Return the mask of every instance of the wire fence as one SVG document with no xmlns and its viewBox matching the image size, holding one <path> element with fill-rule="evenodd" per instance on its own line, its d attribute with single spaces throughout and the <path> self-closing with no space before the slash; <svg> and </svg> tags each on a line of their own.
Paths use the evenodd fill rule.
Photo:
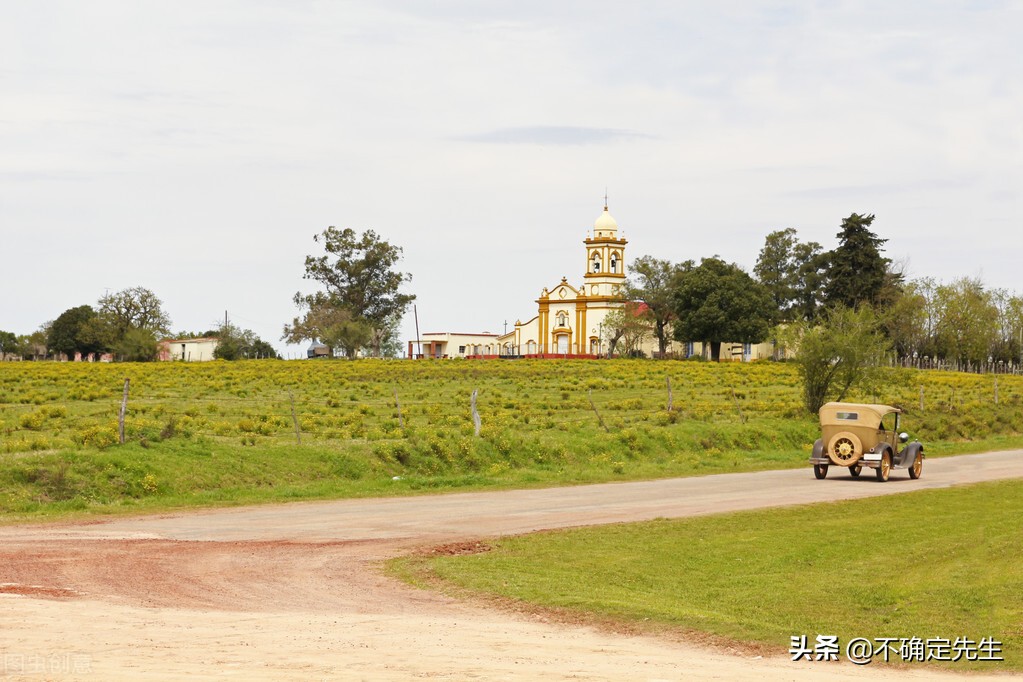
<svg viewBox="0 0 1023 682">
<path fill-rule="evenodd" d="M 610 433 L 640 427 L 649 431 L 675 429 L 688 422 L 729 426 L 761 420 L 785 420 L 813 425 L 813 417 L 806 414 L 794 369 L 721 368 L 701 363 L 680 363 L 668 373 L 657 363 L 645 362 L 626 367 L 619 375 L 552 373 L 509 375 L 505 371 L 440 372 L 433 377 L 412 373 L 386 379 L 374 371 L 360 372 L 357 366 L 346 368 L 344 375 L 306 383 L 285 373 L 272 376 L 219 376 L 216 380 L 184 381 L 182 375 L 141 374 L 128 381 L 113 375 L 72 377 L 61 384 L 43 380 L 24 382 L 0 375 L 0 452 L 18 452 L 66 447 L 109 446 L 123 441 L 156 440 L 182 435 L 200 435 L 242 444 L 391 441 L 429 433 L 488 438 L 500 432 L 514 432 L 514 437 L 563 432 Z M 1023 396 L 1023 381 L 1011 376 L 943 375 L 923 372 L 904 382 L 851 398 L 897 405 L 917 413 L 975 411 L 981 406 L 1018 406 Z"/>
</svg>

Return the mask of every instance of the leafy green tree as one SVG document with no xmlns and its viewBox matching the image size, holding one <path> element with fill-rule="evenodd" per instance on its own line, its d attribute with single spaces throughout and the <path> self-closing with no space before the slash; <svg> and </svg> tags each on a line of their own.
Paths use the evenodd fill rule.
<svg viewBox="0 0 1023 682">
<path fill-rule="evenodd" d="M 248 329 L 241 329 L 234 325 L 228 323 L 221 325 L 218 330 L 210 334 L 218 339 L 217 346 L 214 351 L 214 358 L 228 360 L 255 359 L 280 359 L 279 355 L 270 345 Z"/>
<path fill-rule="evenodd" d="M 882 317 L 882 325 L 891 343 L 896 355 L 901 358 L 923 355 L 923 350 L 927 342 L 926 330 L 927 314 L 927 301 L 911 283 L 899 298 L 887 309 Z"/>
<path fill-rule="evenodd" d="M 123 361 L 154 361 L 158 354 L 158 337 L 168 335 L 170 327 L 170 319 L 163 310 L 161 301 L 151 290 L 138 286 L 113 293 L 108 293 L 98 300 L 99 309 L 95 319 L 87 323 L 88 337 L 100 346 L 113 352 L 116 358 Z"/>
<path fill-rule="evenodd" d="M 401 259 L 402 249 L 383 240 L 371 229 L 360 235 L 350 228 L 341 229 L 330 226 L 322 234 L 314 236 L 314 241 L 323 245 L 327 255 L 306 257 L 304 278 L 318 281 L 326 290 L 308 294 L 296 293 L 293 300 L 306 314 L 284 327 L 283 339 L 296 343 L 306 340 L 319 340 L 333 349 L 340 348 L 345 356 L 354 357 L 362 348 L 369 347 L 375 355 L 380 355 L 396 329 L 396 325 L 415 296 L 400 292 L 402 285 L 411 280 L 411 275 L 393 269 Z"/>
<path fill-rule="evenodd" d="M 116 340 L 112 349 L 114 354 L 120 361 L 135 362 L 149 362 L 158 359 L 159 345 L 152 331 L 144 328 L 130 328 Z"/>
<path fill-rule="evenodd" d="M 757 282 L 738 266 L 713 257 L 703 259 L 700 265 L 678 276 L 672 296 L 672 309 L 676 318 L 674 325 L 674 337 L 680 341 L 700 341 L 711 346 L 712 359 L 719 360 L 721 342 L 760 343 L 770 332 L 774 309 L 770 294 L 765 286 Z"/>
<path fill-rule="evenodd" d="M 644 312 L 642 304 L 638 304 L 630 301 L 621 306 L 610 311 L 604 318 L 602 322 L 602 328 L 607 356 L 611 357 L 616 351 L 623 355 L 633 355 L 640 352 L 641 344 L 651 335 L 651 325 Z"/>
<path fill-rule="evenodd" d="M 52 323 L 46 323 L 39 329 L 27 335 L 22 335 L 18 337 L 18 344 L 20 345 L 22 358 L 26 360 L 35 360 L 44 359 L 48 356 L 47 338 L 49 333 L 49 329 Z"/>
<path fill-rule="evenodd" d="M 342 357 L 354 359 L 360 350 L 370 344 L 374 338 L 374 330 L 368 321 L 354 317 L 348 309 L 335 305 L 329 297 L 321 291 L 317 294 L 307 297 L 304 302 L 309 307 L 302 317 L 295 317 L 291 325 L 285 325 L 283 338 L 291 343 L 299 343 L 305 340 L 321 342 L 331 350 L 331 355 L 338 351 Z"/>
<path fill-rule="evenodd" d="M 825 264 L 822 258 L 822 246 L 815 242 L 799 242 L 795 228 L 788 228 L 768 234 L 753 271 L 757 279 L 767 288 L 778 311 L 778 321 L 785 322 L 801 319 L 815 319 L 819 305 L 820 289 Z"/>
<path fill-rule="evenodd" d="M 825 281 L 828 264 L 827 254 L 823 252 L 820 244 L 816 242 L 800 243 L 796 245 L 794 249 L 794 259 L 798 265 L 796 272 L 795 287 L 796 299 L 790 317 L 795 320 L 816 320 L 823 308 L 823 294 L 822 289 Z"/>
<path fill-rule="evenodd" d="M 17 335 L 11 332 L 4 331 L 0 330 L 0 359 L 3 359 L 7 354 L 20 355 L 22 351 L 22 347 Z"/>
<path fill-rule="evenodd" d="M 169 334 L 170 320 L 162 308 L 162 301 L 151 291 L 143 287 L 137 286 L 114 293 L 108 293 L 99 299 L 99 315 L 109 330 L 112 339 L 115 344 L 131 330 L 144 330 L 150 332 L 153 337 Z"/>
<path fill-rule="evenodd" d="M 879 320 L 870 306 L 855 308 L 838 307 L 829 309 L 816 326 L 802 321 L 791 325 L 787 331 L 793 338 L 785 345 L 797 348 L 796 359 L 803 385 L 805 407 L 812 414 L 816 414 L 824 403 L 830 400 L 843 401 L 852 388 L 870 389 L 876 385 L 881 363 L 890 347 Z"/>
<path fill-rule="evenodd" d="M 671 304 L 671 296 L 676 278 L 694 265 L 692 261 L 676 264 L 650 256 L 642 256 L 633 262 L 631 268 L 632 276 L 627 280 L 623 294 L 627 300 L 645 303 L 643 314 L 651 321 L 653 334 L 658 342 L 658 352 L 664 356 L 671 336 L 671 323 L 675 317 Z"/>
<path fill-rule="evenodd" d="M 71 356 L 78 352 L 84 354 L 100 352 L 106 349 L 106 345 L 99 330 L 96 311 L 90 305 L 82 305 L 65 311 L 55 320 L 50 325 L 47 334 L 46 345 L 53 351 Z"/>
<path fill-rule="evenodd" d="M 939 321 L 935 329 L 937 350 L 940 357 L 964 363 L 977 364 L 983 363 L 991 356 L 998 338 L 998 310 L 994 303 L 991 293 L 985 290 L 982 281 L 977 278 L 962 277 L 946 285 L 939 285 L 936 290 L 936 304 L 938 311 Z"/>
<path fill-rule="evenodd" d="M 855 307 L 864 303 L 875 305 L 883 303 L 893 295 L 892 289 L 898 287 L 902 276 L 889 270 L 891 260 L 881 255 L 882 246 L 887 240 L 879 237 L 869 229 L 876 216 L 853 213 L 844 220 L 838 233 L 839 245 L 827 255 L 827 264 L 824 292 L 825 303 L 830 306 Z"/>
</svg>

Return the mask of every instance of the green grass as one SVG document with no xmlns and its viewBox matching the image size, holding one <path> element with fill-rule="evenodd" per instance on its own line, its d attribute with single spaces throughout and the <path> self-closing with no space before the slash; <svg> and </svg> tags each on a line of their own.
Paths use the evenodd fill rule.
<svg viewBox="0 0 1023 682">
<path fill-rule="evenodd" d="M 943 490 L 921 491 L 898 496 L 705 517 L 550 532 L 497 540 L 487 553 L 437 558 L 405 558 L 391 565 L 407 578 L 434 577 L 461 588 L 526 602 L 576 618 L 639 624 L 645 628 L 706 632 L 714 638 L 757 644 L 778 653 L 787 652 L 792 636 L 805 634 L 812 645 L 817 634 L 838 635 L 841 643 L 854 637 L 993 638 L 1002 642 L 1005 662 L 958 663 L 960 669 L 1023 671 L 1023 490 L 1023 481 L 1009 481 Z"/>
<path fill-rule="evenodd" d="M 815 419 L 801 409 L 798 375 L 792 365 L 766 362 L 754 364 L 626 361 L 384 361 L 101 364 L 77 363 L 0 363 L 0 523 L 29 519 L 147 511 L 179 507 L 508 487 L 542 486 L 802 467 L 819 430 Z M 904 424 L 932 456 L 1023 446 L 1023 377 L 998 376 L 1000 403 L 995 406 L 992 376 L 891 370 L 884 399 L 907 408 Z M 130 379 L 125 445 L 118 445 L 117 418 L 125 377 Z M 483 428 L 475 437 L 468 403 L 475 388 Z M 667 379 L 671 380 L 675 410 L 667 411 Z M 925 410 L 918 407 L 921 386 L 926 393 Z M 294 418 L 300 423 L 301 445 L 295 433 Z M 870 400 L 880 396 L 856 395 L 849 399 Z"/>
</svg>

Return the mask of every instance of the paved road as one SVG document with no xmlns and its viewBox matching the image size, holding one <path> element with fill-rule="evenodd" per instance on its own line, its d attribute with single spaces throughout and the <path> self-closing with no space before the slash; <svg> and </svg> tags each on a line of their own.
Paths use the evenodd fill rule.
<svg viewBox="0 0 1023 682">
<path fill-rule="evenodd" d="M 28 533 L 34 537 L 119 538 L 227 541 L 266 540 L 330 541 L 335 540 L 418 539 L 507 535 L 556 528 L 662 518 L 673 518 L 731 511 L 879 496 L 1008 478 L 1023 478 L 1023 449 L 993 453 L 926 460 L 922 479 L 912 481 L 905 470 L 894 470 L 888 483 L 878 483 L 868 470 L 857 480 L 832 468 L 827 480 L 815 480 L 809 466 L 802 469 L 541 489 L 287 504 L 225 509 L 125 519 L 45 531 L 37 528 L 0 528 L 0 538 Z"/>
</svg>

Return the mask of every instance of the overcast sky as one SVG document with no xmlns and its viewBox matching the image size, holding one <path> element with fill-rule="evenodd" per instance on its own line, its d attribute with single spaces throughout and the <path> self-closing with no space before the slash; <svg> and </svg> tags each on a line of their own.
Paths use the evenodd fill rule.
<svg viewBox="0 0 1023 682">
<path fill-rule="evenodd" d="M 751 270 L 767 233 L 787 227 L 832 249 L 842 217 L 871 212 L 890 258 L 907 261 L 910 277 L 980 276 L 988 286 L 1023 293 L 1023 83 L 1023 2 L 989 0 L 649 2 L 422 2 L 0 0 L 0 250 L 3 267 L 0 329 L 23 334 L 110 291 L 144 285 L 162 298 L 175 331 L 204 331 L 228 315 L 289 355 L 305 350 L 281 343 L 282 325 L 297 314 L 291 296 L 316 287 L 302 278 L 304 255 L 317 253 L 312 236 L 330 225 L 372 230 L 404 249 L 403 270 L 410 272 L 422 331 L 495 331 L 535 315 L 538 292 L 565 277 L 578 286 L 585 268 L 582 240 L 601 211 L 606 187 L 611 212 L 629 240 L 627 260 L 647 254 L 678 261 L 717 255 Z M 415 336 L 410 311 L 402 337 Z"/>
</svg>

